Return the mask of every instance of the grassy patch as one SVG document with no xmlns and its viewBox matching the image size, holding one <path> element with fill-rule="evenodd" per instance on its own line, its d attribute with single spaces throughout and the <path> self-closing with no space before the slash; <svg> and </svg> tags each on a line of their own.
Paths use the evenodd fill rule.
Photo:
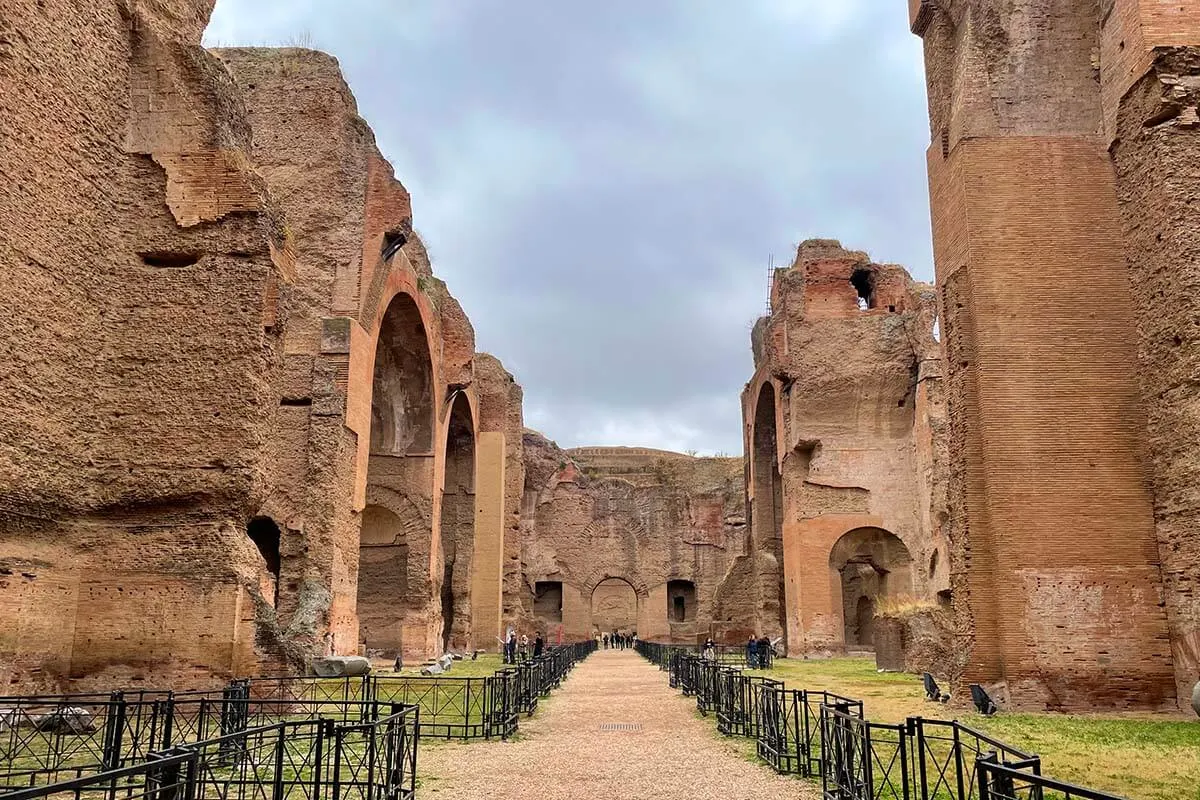
<svg viewBox="0 0 1200 800">
<path fill-rule="evenodd" d="M 1200 800 L 1200 721 L 1169 715 L 1139 714 L 1105 715 L 1082 715 L 1003 713 L 989 719 L 965 708 L 944 706 L 926 702 L 918 675 L 876 672 L 873 659 L 841 658 L 826 660 L 779 659 L 774 670 L 758 673 L 782 680 L 791 688 L 824 689 L 864 701 L 865 715 L 873 721 L 895 723 L 911 716 L 954 718 L 1018 748 L 1036 753 L 1043 758 L 1043 772 L 1058 779 L 1143 800 Z"/>
</svg>

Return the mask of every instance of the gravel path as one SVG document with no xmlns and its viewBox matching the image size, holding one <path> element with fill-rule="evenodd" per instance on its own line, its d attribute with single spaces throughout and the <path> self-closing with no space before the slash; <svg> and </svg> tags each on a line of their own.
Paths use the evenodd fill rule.
<svg viewBox="0 0 1200 800">
<path fill-rule="evenodd" d="M 696 718 L 694 698 L 685 698 L 667 685 L 667 676 L 631 650 L 596 652 L 575 668 L 563 686 L 542 702 L 535 717 L 520 720 L 520 733 L 515 741 L 423 746 L 418 759 L 421 798 L 439 797 L 456 800 L 593 800 L 700 800 L 707 797 L 722 800 L 803 800 L 820 796 L 816 785 L 774 774 L 768 767 L 745 760 L 732 743 L 719 737 L 712 721 Z M 604 731 L 602 724 L 640 724 L 641 730 Z"/>
</svg>

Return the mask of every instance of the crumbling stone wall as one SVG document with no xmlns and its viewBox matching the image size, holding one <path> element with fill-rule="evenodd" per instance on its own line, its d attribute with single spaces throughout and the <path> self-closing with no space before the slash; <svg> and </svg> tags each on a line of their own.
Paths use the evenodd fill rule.
<svg viewBox="0 0 1200 800">
<path fill-rule="evenodd" d="M 262 439 L 274 416 L 271 383 L 281 363 L 282 345 L 272 313 L 288 306 L 293 272 L 284 222 L 248 161 L 250 137 L 242 101 L 221 65 L 197 44 L 213 3 L 204 1 L 72 3 L 6 3 L 0 14 L 0 114 L 5 121 L 5 145 L 0 150 L 0 269 L 5 285 L 0 311 L 6 321 L 0 388 L 0 580 L 0 679 L 7 684 L 60 686 L 67 681 L 127 682 L 152 672 L 183 684 L 204 679 L 212 671 L 231 673 L 274 654 L 268 642 L 256 641 L 260 559 L 245 529 L 265 490 L 270 463 Z"/>
<path fill-rule="evenodd" d="M 627 599 L 636 596 L 636 632 L 644 639 L 693 643 L 711 633 L 730 642 L 742 641 L 754 628 L 754 606 L 739 604 L 728 586 L 741 580 L 733 565 L 744 554 L 745 522 L 741 459 L 695 458 L 677 453 L 635 448 L 586 448 L 564 451 L 534 431 L 524 436 L 525 479 L 521 518 L 523 584 L 517 597 L 505 599 L 518 612 L 509 619 L 524 629 L 540 628 L 556 639 L 560 629 L 564 639 L 588 638 L 603 624 L 628 617 Z M 674 616 L 676 595 L 684 600 L 684 613 Z M 535 597 L 539 586 L 544 590 L 541 602 Z"/>
<path fill-rule="evenodd" d="M 1155 485 L 1154 514 L 1178 695 L 1182 706 L 1200 678 L 1200 500 L 1200 463 L 1194 454 L 1200 438 L 1200 414 L 1194 402 L 1193 378 L 1199 367 L 1197 321 L 1200 317 L 1200 266 L 1196 258 L 1200 230 L 1193 216 L 1193 188 L 1200 177 L 1197 155 L 1200 151 L 1200 3 L 1162 4 L 1119 2 L 1103 23 L 1101 45 L 1106 133 L 1115 171 L 1125 257 L 1132 287 L 1139 346 L 1139 377 L 1148 418 L 1147 439 Z"/>
<path fill-rule="evenodd" d="M 772 313 L 756 325 L 753 340 L 756 370 L 742 397 L 749 470 L 750 545 L 759 603 L 768 635 L 786 635 L 789 653 L 819 654 L 844 651 L 848 645 L 870 647 L 875 607 L 885 597 L 930 596 L 945 587 L 947 551 L 941 527 L 946 517 L 944 428 L 938 344 L 933 336 L 936 299 L 932 287 L 914 282 L 900 266 L 873 264 L 865 254 L 845 250 L 835 241 L 813 240 L 800 245 L 793 266 L 776 271 L 772 285 Z"/>
<path fill-rule="evenodd" d="M 1187 327 L 1161 322 L 1173 304 L 1157 291 L 1180 250 L 1158 238 L 1178 225 L 1159 201 L 1172 194 L 1165 174 L 1156 174 L 1157 138 L 1134 127 L 1156 118 L 1126 93 L 1149 64 L 1147 31 L 1194 29 L 1194 2 L 1165 4 L 1127 0 L 1065 2 L 972 0 L 910 0 L 912 28 L 924 38 L 932 141 L 928 155 L 936 264 L 946 350 L 951 465 L 949 485 L 954 605 L 966 667 L 963 680 L 983 683 L 1014 706 L 1068 708 L 1170 706 L 1177 697 L 1171 638 L 1177 654 L 1186 650 L 1188 606 L 1179 590 L 1195 579 L 1195 558 L 1174 556 L 1192 538 L 1174 526 L 1181 460 L 1165 448 L 1157 458 L 1153 503 L 1148 445 L 1183 440 L 1170 407 L 1173 337 Z M 1117 105 L 1128 111 L 1130 146 L 1110 136 L 1121 117 Z M 1158 438 L 1147 438 L 1146 411 L 1166 399 L 1169 407 L 1156 413 Z M 1139 387 L 1135 322 L 1142 315 L 1142 381 Z M 1134 264 L 1132 293 L 1126 258 Z"/>
<path fill-rule="evenodd" d="M 301 49 L 204 51 L 198 43 L 212 3 L 175 1 L 101 3 L 83 12 L 60 3 L 19 4 L 0 13 L 1 108 L 14 133 L 0 158 L 0 268 L 7 279 L 4 310 L 10 325 L 0 397 L 15 413 L 0 418 L 0 661 L 8 684 L 123 686 L 136 679 L 178 687 L 264 671 L 300 669 L 313 654 L 358 652 L 363 645 L 423 657 L 439 652 L 448 638 L 465 647 L 471 635 L 472 557 L 482 518 L 474 496 L 486 491 L 499 498 L 496 524 L 481 531 L 500 543 L 517 501 L 500 462 L 479 458 L 479 437 L 496 431 L 503 454 L 513 411 L 505 406 L 499 427 L 482 425 L 473 332 L 464 312 L 432 271 L 423 245 L 412 231 L 410 198 L 378 151 L 333 58 Z"/>
</svg>

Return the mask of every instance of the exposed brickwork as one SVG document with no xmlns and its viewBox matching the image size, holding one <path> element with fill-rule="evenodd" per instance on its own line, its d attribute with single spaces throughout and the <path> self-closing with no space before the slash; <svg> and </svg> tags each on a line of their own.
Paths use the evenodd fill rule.
<svg viewBox="0 0 1200 800">
<path fill-rule="evenodd" d="M 948 553 L 939 529 L 945 517 L 945 467 L 938 345 L 932 335 L 935 302 L 932 287 L 914 283 L 901 267 L 873 264 L 865 254 L 845 250 L 837 242 L 816 240 L 801 244 L 793 267 L 776 271 L 772 286 L 772 313 L 756 327 L 756 373 L 742 397 L 751 479 L 748 488 L 757 604 L 772 635 L 786 634 L 789 653 L 819 654 L 844 651 L 849 646 L 870 646 L 871 609 L 882 596 L 930 596 L 946 585 L 946 570 L 929 569 L 934 552 L 943 563 Z"/>
<path fill-rule="evenodd" d="M 1195 530 L 1176 515 L 1190 457 L 1180 455 L 1194 437 L 1169 402 L 1178 330 L 1169 292 L 1193 232 L 1169 213 L 1171 181 L 1187 159 L 1173 163 L 1143 124 L 1161 112 L 1168 92 L 1141 77 L 1154 61 L 1150 47 L 1194 41 L 1200 4 L 1141 0 L 1066 3 L 959 1 L 929 3 L 924 35 L 933 143 L 928 154 L 950 417 L 949 531 L 956 619 L 967 664 L 964 679 L 983 682 L 1012 706 L 1065 708 L 1173 706 L 1191 671 L 1180 667 L 1194 643 Z M 1194 112 L 1174 113 L 1188 130 Z M 1141 383 L 1138 379 L 1137 330 L 1141 331 Z"/>
<path fill-rule="evenodd" d="M 695 457 L 644 448 L 586 448 L 564 451 L 531 430 L 524 436 L 525 490 L 521 516 L 523 585 L 518 615 L 505 611 L 510 620 L 527 630 L 535 626 L 556 637 L 561 627 L 564 638 L 587 638 L 600 628 L 625 627 L 650 640 L 694 642 L 710 634 L 731 642 L 742 642 L 756 627 L 753 605 L 740 602 L 741 579 L 734 566 L 744 553 L 745 531 L 741 459 Z M 561 583 L 561 614 L 535 613 L 534 594 L 538 583 Z M 694 604 L 685 606 L 682 620 L 673 617 L 668 581 L 687 581 L 694 589 Z M 618 619 L 631 621 L 629 626 L 615 624 Z"/>
</svg>

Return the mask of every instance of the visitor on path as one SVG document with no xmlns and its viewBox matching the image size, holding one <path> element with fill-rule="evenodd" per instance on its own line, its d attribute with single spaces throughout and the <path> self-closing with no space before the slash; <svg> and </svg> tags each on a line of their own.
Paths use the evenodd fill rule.
<svg viewBox="0 0 1200 800">
<path fill-rule="evenodd" d="M 752 635 L 750 635 L 746 645 L 746 662 L 749 669 L 754 669 L 758 667 L 759 663 L 758 640 Z"/>
<path fill-rule="evenodd" d="M 541 632 L 539 631 L 536 635 L 534 646 L 533 657 L 536 659 L 541 657 L 544 651 L 545 641 Z"/>
<path fill-rule="evenodd" d="M 516 663 L 516 638 L 515 631 L 511 627 L 508 631 L 504 651 L 504 663 L 510 665 Z"/>
<path fill-rule="evenodd" d="M 522 634 L 520 641 L 520 660 L 523 662 L 528 659 L 530 641 L 527 634 Z"/>
<path fill-rule="evenodd" d="M 772 647 L 769 639 L 765 634 L 758 639 L 758 656 L 761 669 L 769 669 L 771 666 Z"/>
<path fill-rule="evenodd" d="M 603 647 L 605 650 L 609 649 L 609 635 L 605 632 L 602 637 L 603 643 Z"/>
<path fill-rule="evenodd" d="M 403 667 L 402 655 L 398 654 L 395 660 L 394 665 L 394 672 L 398 673 L 402 671 Z"/>
<path fill-rule="evenodd" d="M 704 644 L 702 656 L 705 660 L 713 661 L 716 659 L 715 642 L 711 637 L 708 637 Z"/>
</svg>

